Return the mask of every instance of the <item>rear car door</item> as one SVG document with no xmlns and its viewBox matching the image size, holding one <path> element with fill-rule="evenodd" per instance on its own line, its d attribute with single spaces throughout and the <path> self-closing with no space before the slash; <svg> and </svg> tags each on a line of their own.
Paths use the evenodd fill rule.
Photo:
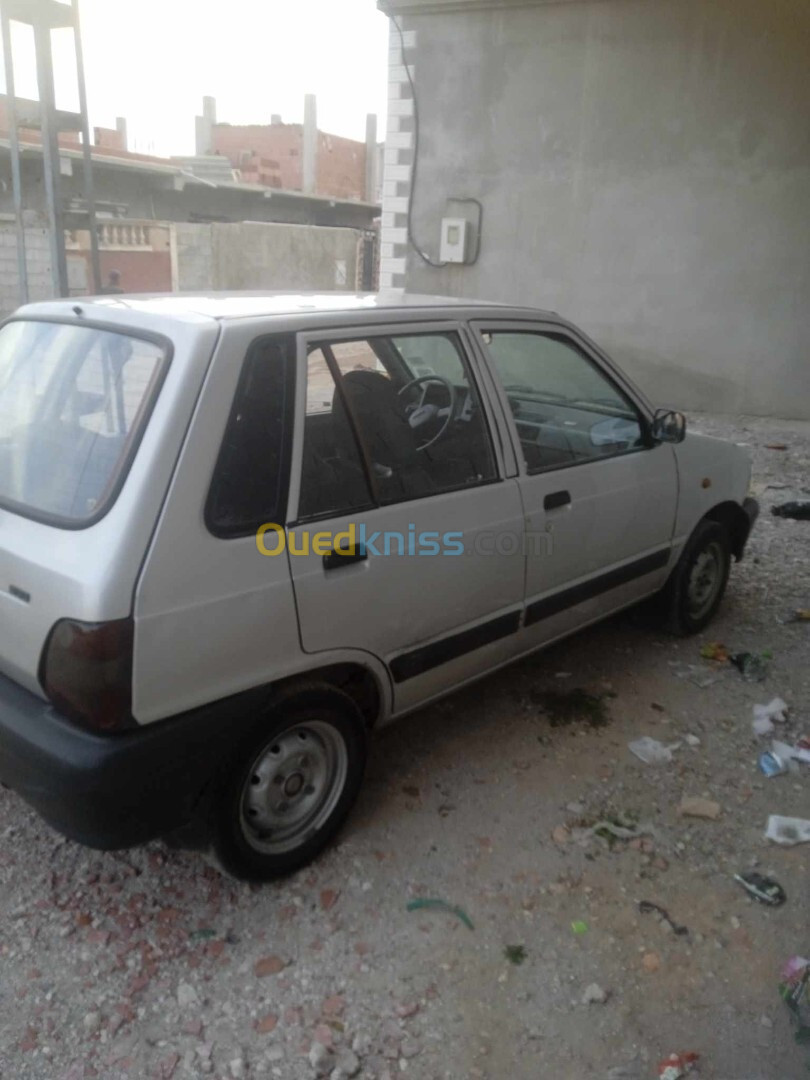
<svg viewBox="0 0 810 1080">
<path fill-rule="evenodd" d="M 517 647 L 525 575 L 522 557 L 498 557 L 485 541 L 487 534 L 512 533 L 519 551 L 523 525 L 520 494 L 515 479 L 505 479 L 498 441 L 493 441 L 491 408 L 480 388 L 461 326 L 444 323 L 299 334 L 296 441 L 286 542 L 304 650 L 313 653 L 339 647 L 370 652 L 386 661 L 393 679 L 395 712 L 407 709 L 511 656 Z M 271 550 L 281 542 L 268 535 L 266 545 Z M 351 558 L 332 553 L 352 549 Z"/>
<path fill-rule="evenodd" d="M 677 501 L 677 470 L 671 445 L 657 444 L 649 437 L 648 417 L 630 389 L 584 339 L 560 324 L 505 323 L 490 321 L 477 324 L 479 340 L 497 380 L 520 463 L 519 483 L 526 519 L 526 627 L 533 645 L 550 639 L 652 593 L 665 582 L 668 570 Z"/>
</svg>

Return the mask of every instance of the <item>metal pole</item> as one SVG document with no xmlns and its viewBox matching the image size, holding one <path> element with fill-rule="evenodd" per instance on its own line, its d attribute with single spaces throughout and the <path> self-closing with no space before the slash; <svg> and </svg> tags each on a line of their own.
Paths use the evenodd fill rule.
<svg viewBox="0 0 810 1080">
<path fill-rule="evenodd" d="M 12 176 L 13 196 L 16 224 L 16 240 L 20 304 L 26 304 L 29 298 L 28 289 L 25 231 L 23 214 L 22 193 L 14 74 L 9 20 L 4 9 L 0 13 L 0 20 L 2 24 L 2 46 L 5 59 L 6 87 Z"/>
<path fill-rule="evenodd" d="M 52 62 L 51 29 L 45 16 L 38 12 L 34 22 L 37 74 L 41 112 L 41 127 L 46 196 L 48 212 L 53 285 L 56 296 L 67 296 L 69 292 L 62 208 L 59 202 L 59 150 Z"/>
<path fill-rule="evenodd" d="M 85 196 L 87 205 L 91 250 L 91 265 L 95 292 L 99 293 L 102 287 L 98 236 L 96 218 L 93 171 L 84 69 L 79 10 L 79 0 L 73 0 L 74 18 L 74 35 L 79 97 L 79 105 L 82 121 L 83 157 Z"/>
</svg>

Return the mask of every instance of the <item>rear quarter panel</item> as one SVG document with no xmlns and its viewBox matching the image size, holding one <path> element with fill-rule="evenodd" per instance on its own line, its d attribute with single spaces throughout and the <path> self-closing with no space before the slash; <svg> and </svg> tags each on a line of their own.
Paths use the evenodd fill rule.
<svg viewBox="0 0 810 1080">
<path fill-rule="evenodd" d="M 266 321 L 242 320 L 224 325 L 141 576 L 135 602 L 136 623 L 133 692 L 133 713 L 140 723 L 153 722 L 295 672 L 305 661 L 300 646 L 297 616 L 287 556 L 264 557 L 258 552 L 255 535 L 225 539 L 209 533 L 204 520 L 205 502 L 245 356 L 253 340 L 276 329 Z"/>
<path fill-rule="evenodd" d="M 183 437 L 218 331 L 217 323 L 207 319 L 195 327 L 134 313 L 94 313 L 92 319 L 110 330 L 143 330 L 162 334 L 170 340 L 173 352 L 164 382 L 126 480 L 113 506 L 100 521 L 88 528 L 71 530 L 47 525 L 0 508 L 0 671 L 40 696 L 44 696 L 37 677 L 42 649 L 54 622 L 67 617 L 91 622 L 123 618 L 131 614 L 136 581 L 182 442 Z M 64 318 L 65 306 L 45 305 L 28 309 L 25 317 L 36 318 L 43 313 Z M 26 593 L 27 601 L 15 594 Z"/>
</svg>

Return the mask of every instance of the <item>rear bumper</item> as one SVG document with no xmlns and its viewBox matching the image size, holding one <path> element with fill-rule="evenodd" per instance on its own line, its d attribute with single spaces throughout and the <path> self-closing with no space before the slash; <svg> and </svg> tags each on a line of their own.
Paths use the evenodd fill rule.
<svg viewBox="0 0 810 1080">
<path fill-rule="evenodd" d="M 194 815 L 213 776 L 240 744 L 242 736 L 256 718 L 257 693 L 245 695 L 116 736 L 101 736 L 82 731 L 60 716 L 52 706 L 0 675 L 0 780 L 19 793 L 53 827 L 68 837 L 98 849 L 115 849 L 142 843 L 186 825 Z"/>
</svg>

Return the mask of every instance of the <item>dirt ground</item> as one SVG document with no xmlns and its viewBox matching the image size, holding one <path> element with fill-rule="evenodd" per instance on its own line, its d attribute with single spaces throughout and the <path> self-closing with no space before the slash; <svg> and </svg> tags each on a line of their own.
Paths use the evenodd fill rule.
<svg viewBox="0 0 810 1080">
<path fill-rule="evenodd" d="M 792 708 L 785 735 L 810 734 L 810 623 L 788 621 L 796 608 L 810 607 L 810 523 L 775 519 L 770 505 L 810 494 L 810 424 L 692 416 L 691 426 L 747 444 L 755 455 L 755 482 L 764 509 L 745 562 L 734 569 L 726 603 L 708 634 L 675 642 L 626 614 L 512 667 L 386 730 L 375 738 L 366 788 L 340 842 L 310 869 L 279 885 L 255 889 L 223 878 L 200 858 L 156 845 L 104 856 L 60 839 L 10 791 L 0 791 L 0 1073 L 14 1080 L 99 1077 L 332 1077 L 521 1080 L 655 1080 L 659 1061 L 673 1051 L 695 1051 L 703 1080 L 779 1080 L 807 1076 L 810 1049 L 798 1046 L 777 989 L 783 963 L 794 954 L 808 955 L 808 845 L 779 848 L 762 837 L 769 813 L 810 817 L 810 770 L 769 779 L 756 766 L 766 742 L 751 735 L 752 706 L 782 695 Z M 773 655 L 767 682 L 747 683 L 729 664 L 711 665 L 699 653 L 709 641 Z M 752 867 L 776 877 L 788 894 L 785 906 L 770 909 L 750 899 L 732 876 Z M 586 710 L 553 724 L 547 695 L 578 690 L 605 696 L 606 723 Z M 645 766 L 628 751 L 627 742 L 644 735 L 679 745 L 670 764 Z M 605 819 L 635 823 L 646 836 L 624 841 L 576 832 Z M 721 804 L 717 820 L 682 817 L 676 809 L 683 796 L 705 796 Z M 405 908 L 421 896 L 461 906 L 474 929 L 453 913 Z M 663 906 L 689 933 L 677 935 L 655 914 L 638 911 L 644 900 Z M 608 1000 L 582 1003 L 594 982 Z"/>
</svg>

